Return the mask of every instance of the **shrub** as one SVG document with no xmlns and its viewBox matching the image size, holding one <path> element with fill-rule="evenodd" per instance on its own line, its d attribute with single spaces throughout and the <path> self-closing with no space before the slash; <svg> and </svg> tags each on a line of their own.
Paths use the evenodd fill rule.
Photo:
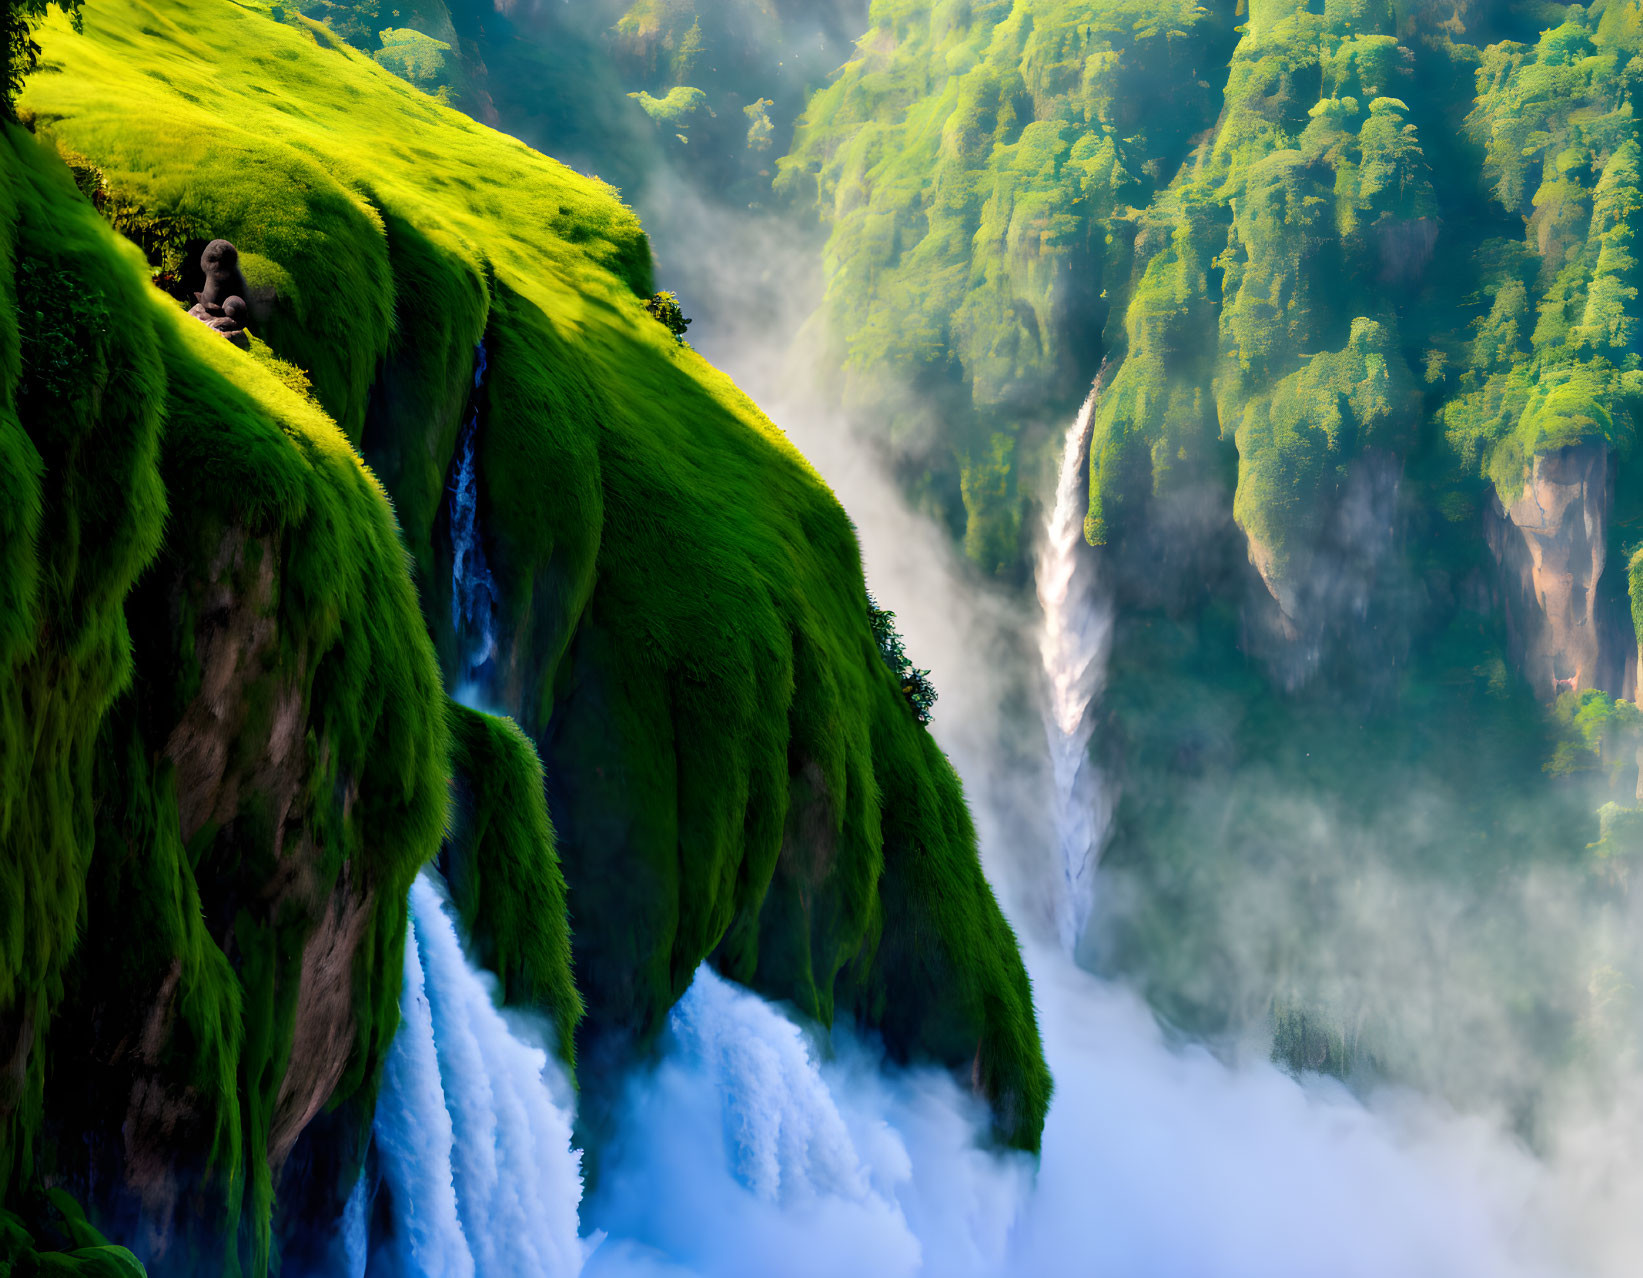
<svg viewBox="0 0 1643 1278">
<path fill-rule="evenodd" d="M 682 346 L 685 342 L 684 334 L 693 321 L 684 316 L 679 300 L 672 292 L 664 291 L 654 294 L 645 304 L 646 311 L 667 329 Z"/>
<path fill-rule="evenodd" d="M 880 609 L 870 592 L 867 597 L 870 625 L 884 662 L 896 677 L 902 693 L 920 724 L 929 725 L 933 705 L 938 695 L 929 678 L 930 670 L 915 668 L 904 650 L 904 642 L 894 626 L 895 612 Z"/>
</svg>

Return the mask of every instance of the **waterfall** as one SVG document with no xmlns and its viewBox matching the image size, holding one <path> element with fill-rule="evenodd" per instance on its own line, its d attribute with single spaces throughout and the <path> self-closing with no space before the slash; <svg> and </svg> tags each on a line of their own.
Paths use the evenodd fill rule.
<svg viewBox="0 0 1643 1278">
<path fill-rule="evenodd" d="M 480 412 L 479 397 L 488 363 L 487 349 L 482 341 L 476 347 L 476 360 L 469 414 L 459 437 L 453 477 L 448 491 L 452 561 L 451 617 L 453 629 L 463 646 L 463 673 L 466 678 L 478 674 L 496 655 L 495 618 L 497 591 L 485 555 L 478 525 L 478 486 L 476 450 Z"/>
<path fill-rule="evenodd" d="M 1028 1180 L 1028 1166 L 980 1149 L 974 1135 L 984 1120 L 976 1102 L 943 1071 L 885 1074 L 879 1055 L 836 1027 L 829 1053 L 820 1052 L 782 1009 L 725 980 L 704 965 L 671 1014 L 659 1068 L 630 1080 L 620 1137 L 610 1147 L 585 1218 L 609 1235 L 589 1261 L 588 1278 L 810 1278 L 995 1278 L 1002 1273 L 1008 1230 Z"/>
<path fill-rule="evenodd" d="M 758 1197 L 774 1203 L 831 1194 L 860 1201 L 869 1193 L 866 1177 L 846 1126 L 798 1028 L 757 997 L 730 985 L 703 965 L 670 1021 L 676 1051 L 704 1065 L 722 1099 L 726 1154 L 737 1179 Z"/>
<path fill-rule="evenodd" d="M 1039 543 L 1035 576 L 1043 617 L 1040 654 L 1047 685 L 1045 717 L 1054 786 L 1052 817 L 1061 879 L 1056 899 L 1056 925 L 1064 949 L 1075 951 L 1093 906 L 1094 868 L 1105 818 L 1103 798 L 1087 757 L 1094 726 L 1088 710 L 1100 689 L 1113 624 L 1109 606 L 1097 593 L 1094 568 L 1082 539 L 1087 503 L 1085 449 L 1099 394 L 1099 376 L 1065 437 L 1053 511 Z"/>
<path fill-rule="evenodd" d="M 569 1090 L 544 1048 L 524 1041 L 493 1002 L 491 980 L 468 963 L 440 890 L 425 871 L 412 886 L 400 1026 L 387 1062 L 374 1132 L 382 1176 L 392 1209 L 392 1230 L 377 1246 L 388 1253 L 384 1267 L 407 1278 L 567 1277 L 580 1271 L 584 1249 L 579 1237 L 580 1154 L 572 1148 L 569 1108 L 555 1097 Z"/>
</svg>

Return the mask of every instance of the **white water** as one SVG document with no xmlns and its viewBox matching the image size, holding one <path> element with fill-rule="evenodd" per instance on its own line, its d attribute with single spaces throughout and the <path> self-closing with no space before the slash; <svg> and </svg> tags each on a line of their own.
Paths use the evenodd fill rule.
<svg viewBox="0 0 1643 1278">
<path fill-rule="evenodd" d="M 1009 1227 L 1030 1173 L 1023 1158 L 997 1159 L 977 1149 L 973 1135 L 983 1116 L 944 1075 L 885 1076 L 871 1057 L 846 1039 L 840 1056 L 827 1060 L 780 1010 L 703 968 L 671 1017 L 665 1059 L 655 1075 L 632 1085 L 623 1138 L 608 1157 L 599 1194 L 587 1212 L 610 1235 L 589 1261 L 588 1278 L 684 1278 L 828 1278 L 928 1274 L 951 1278 L 993 1272 L 1004 1260 Z"/>
<path fill-rule="evenodd" d="M 412 886 L 399 1031 L 387 1062 L 374 1131 L 384 1190 L 390 1195 L 392 1231 L 370 1254 L 370 1270 L 412 1278 L 568 1278 L 580 1271 L 585 1247 L 579 1239 L 580 1155 L 572 1147 L 567 1085 L 546 1050 L 526 1038 L 523 1023 L 506 1019 L 493 1002 L 493 981 L 469 965 L 441 892 L 426 871 Z"/>
<path fill-rule="evenodd" d="M 449 513 L 453 560 L 452 567 L 451 618 L 454 631 L 463 644 L 465 675 L 472 676 L 496 655 L 495 618 L 497 591 L 485 555 L 478 525 L 478 485 L 476 451 L 479 416 L 478 393 L 482 386 L 489 359 L 483 341 L 476 348 L 476 363 L 473 381 L 474 401 L 458 442 L 456 466 L 450 490 Z"/>
<path fill-rule="evenodd" d="M 1090 707 L 1101 690 L 1112 625 L 1111 609 L 1097 591 L 1094 567 L 1082 532 L 1088 503 L 1086 446 L 1099 392 L 1097 381 L 1065 436 L 1053 511 L 1039 543 L 1035 577 L 1043 618 L 1039 649 L 1046 685 L 1044 719 L 1053 779 L 1052 823 L 1062 881 L 1056 903 L 1056 928 L 1065 951 L 1075 953 L 1093 907 L 1095 865 L 1106 820 L 1106 799 L 1088 756 L 1094 725 Z"/>
</svg>

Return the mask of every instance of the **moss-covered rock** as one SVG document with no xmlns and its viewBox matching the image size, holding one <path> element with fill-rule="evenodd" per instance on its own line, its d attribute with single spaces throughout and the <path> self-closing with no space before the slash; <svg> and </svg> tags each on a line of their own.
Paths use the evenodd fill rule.
<svg viewBox="0 0 1643 1278">
<path fill-rule="evenodd" d="M 509 996 L 544 1008 L 571 1045 L 618 1063 L 650 1042 L 703 959 L 817 1017 L 882 1029 L 897 1056 L 949 1063 L 993 1102 L 1003 1139 L 1035 1148 L 1050 1093 L 1020 955 L 981 874 L 958 780 L 914 717 L 873 642 L 854 531 L 823 482 L 745 396 L 645 314 L 651 270 L 644 233 L 608 189 L 442 107 L 317 28 L 194 0 L 170 0 L 159 10 L 104 6 L 80 34 L 46 28 L 48 63 L 22 104 L 38 136 L 7 132 L 0 318 L 0 472 L 7 485 L 0 661 L 6 664 L 1 835 L 19 890 L 7 894 L 0 1010 L 22 1083 L 4 1096 L 10 1188 L 45 1174 L 92 1186 L 92 1218 L 138 1222 L 125 1240 L 163 1267 L 188 1268 L 227 1248 L 228 1268 L 262 1273 L 279 1249 L 304 1245 L 290 1213 L 335 1213 L 362 1155 L 380 1062 L 395 1025 L 406 886 L 445 836 L 448 776 L 459 784 L 448 862 L 459 905 Z M 231 346 L 143 281 L 141 254 L 104 225 L 52 145 L 90 174 L 100 205 L 238 240 L 258 308 L 249 353 Z M 452 617 L 448 481 L 464 424 L 475 432 L 481 530 L 496 580 L 498 652 L 477 690 L 521 725 L 456 708 L 450 742 L 439 665 L 454 679 L 468 670 Z"/>
</svg>

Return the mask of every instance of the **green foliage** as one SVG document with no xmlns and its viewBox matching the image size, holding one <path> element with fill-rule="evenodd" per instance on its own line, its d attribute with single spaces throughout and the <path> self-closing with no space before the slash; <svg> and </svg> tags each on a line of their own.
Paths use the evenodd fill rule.
<svg viewBox="0 0 1643 1278">
<path fill-rule="evenodd" d="M 455 68 L 449 44 L 409 28 L 385 28 L 378 33 L 382 47 L 372 55 L 377 63 L 432 95 L 447 101 Z"/>
<path fill-rule="evenodd" d="M 684 316 L 681 304 L 674 293 L 663 291 L 655 294 L 644 303 L 645 310 L 670 333 L 680 345 L 685 345 L 685 334 L 693 320 Z"/>
<path fill-rule="evenodd" d="M 1637 748 L 1643 741 L 1643 713 L 1631 702 L 1619 701 L 1596 688 L 1578 692 L 1565 692 L 1559 695 L 1552 709 L 1552 751 L 1543 767 L 1552 776 L 1564 777 L 1609 766 L 1613 770 L 1637 766 Z"/>
<path fill-rule="evenodd" d="M 902 638 L 894 626 L 895 612 L 880 609 L 870 592 L 867 597 L 868 620 L 882 659 L 895 678 L 917 721 L 921 724 L 928 724 L 937 694 L 928 677 L 930 672 L 916 668 L 905 652 Z"/>
<path fill-rule="evenodd" d="M 0 1209 L 0 1273 L 25 1275 L 40 1274 L 74 1276 L 78 1278 L 144 1278 L 145 1271 L 129 1251 L 111 1244 L 86 1221 L 82 1208 L 62 1189 L 53 1189 L 32 1196 L 24 1206 L 25 1216 Z"/>
<path fill-rule="evenodd" d="M 1598 815 L 1600 824 L 1599 839 L 1587 847 L 1599 861 L 1608 862 L 1624 868 L 1622 872 L 1628 872 L 1631 864 L 1643 858 L 1643 808 L 1621 805 L 1612 801 L 1599 808 Z"/>
<path fill-rule="evenodd" d="M 367 1123 L 381 1058 L 395 1026 L 406 886 L 445 832 L 446 715 L 433 653 L 458 670 L 441 502 L 460 426 L 477 407 L 481 522 L 500 592 L 495 696 L 537 746 L 551 807 L 532 804 L 543 782 L 524 740 L 498 721 L 457 714 L 455 760 L 470 782 L 456 839 L 479 846 L 467 917 L 516 996 L 547 1006 L 573 1037 L 585 1085 L 613 1086 L 621 1046 L 644 1048 L 702 960 L 828 1023 L 838 1014 L 880 1030 L 893 1053 L 974 1072 L 1008 1142 L 1036 1147 L 1050 1090 L 1016 942 L 982 878 L 958 780 L 911 714 L 865 623 L 859 551 L 845 513 L 791 445 L 729 382 L 632 303 L 654 292 L 644 233 L 609 189 L 455 114 L 317 28 L 194 0 L 164 0 L 160 10 L 96 9 L 82 39 L 49 42 L 65 73 L 32 80 L 25 100 L 43 139 L 95 169 L 133 208 L 236 240 L 251 284 L 272 300 L 257 353 L 234 350 L 144 283 L 136 250 L 120 250 L 62 169 L 52 181 L 94 242 L 112 346 L 130 342 L 148 363 L 119 382 L 150 414 L 148 532 L 108 543 L 154 560 L 135 593 L 127 575 L 105 591 L 108 636 L 131 614 L 136 680 L 107 720 L 70 706 L 86 746 L 65 800 L 86 808 L 78 828 L 7 776 L 5 846 L 52 827 L 84 834 L 71 849 L 36 839 L 45 868 L 79 867 L 51 921 L 5 932 L 58 946 L 72 1006 L 43 1039 L 65 1059 L 98 1060 L 96 1036 L 173 999 L 175 1038 L 141 1081 L 191 1118 L 175 1138 L 198 1251 L 228 1238 L 231 1268 L 263 1272 L 280 1226 L 273 1174 L 303 1110 L 284 1089 L 310 1087 L 347 1122 Z M 0 309 L 0 369 L 7 370 L 0 526 L 53 545 L 55 458 L 10 447 L 21 342 L 14 303 Z M 304 952 L 331 928 L 326 901 L 363 908 L 344 1042 L 315 1049 Z M 0 659 L 24 663 L 57 581 L 6 541 Z M 550 856 L 556 842 L 576 926 L 569 937 L 588 1013 L 577 1026 Z M 120 422 L 96 405 L 97 481 L 115 473 Z M 34 1109 L 73 1130 L 67 1091 L 43 1090 Z M 50 1153 L 61 1166 L 101 1155 L 62 1141 Z M 113 903 L 142 895 L 133 941 Z M 402 523 L 353 448 L 356 440 L 380 470 Z M 474 345 L 483 339 L 490 361 L 482 391 L 474 390 Z M 82 563 L 108 540 L 101 530 L 74 541 Z M 69 960 L 82 894 L 90 938 Z M 102 989 L 93 975 L 119 953 L 121 978 Z M 206 716 L 225 669 L 237 694 Z M 188 37 L 152 40 L 138 26 L 160 22 Z M 101 1131 L 123 1130 L 112 1112 L 83 1119 Z M 146 490 L 127 475 L 116 488 L 127 504 Z M 74 507 L 111 520 L 119 501 Z M 162 490 L 172 514 L 159 542 Z"/>
<path fill-rule="evenodd" d="M 1271 1059 L 1292 1069 L 1328 1074 L 1345 1079 L 1353 1072 L 1356 1052 L 1340 1019 L 1317 1007 L 1294 1001 L 1274 1000 Z"/>
<path fill-rule="evenodd" d="M 644 91 L 629 94 L 653 120 L 671 130 L 680 131 L 687 129 L 698 112 L 706 110 L 706 94 L 700 89 L 680 84 L 670 89 L 664 97 L 657 98 Z"/>
<path fill-rule="evenodd" d="M 747 135 L 747 146 L 750 151 L 760 152 L 770 150 L 774 140 L 775 128 L 767 112 L 774 103 L 771 99 L 761 97 L 756 101 L 743 107 L 743 113 L 749 121 Z"/>
<path fill-rule="evenodd" d="M 1086 6 L 1055 0 L 960 6 L 878 0 L 855 57 L 809 105 L 777 185 L 796 198 L 816 198 L 830 229 L 826 315 L 851 402 L 883 401 L 884 386 L 910 385 L 917 394 L 900 400 L 885 424 L 892 440 L 921 438 L 934 428 L 943 447 L 918 457 L 933 480 L 961 470 L 998 432 L 1012 438 L 1044 411 L 1072 412 L 1100 357 L 1094 341 L 1126 269 L 1126 209 L 1155 193 L 1189 137 L 1212 123 L 1217 106 L 1196 77 L 1175 72 L 1214 57 L 1225 36 L 1219 18 L 1192 4 Z M 1019 544 L 1026 492 L 1016 485 L 965 481 L 962 520 L 977 530 L 966 546 L 988 569 L 1013 569 L 1020 555 L 996 549 L 1001 538 Z"/>
<path fill-rule="evenodd" d="M 0 121 L 13 120 L 16 97 L 21 91 L 24 77 L 37 67 L 41 50 L 34 38 L 31 25 L 46 15 L 53 6 L 69 16 L 77 32 L 81 28 L 83 0 L 0 0 Z"/>
<path fill-rule="evenodd" d="M 37 260 L 24 260 L 17 270 L 17 303 L 21 336 L 21 379 L 18 386 L 19 402 L 36 408 L 65 399 L 83 377 L 96 374 L 96 354 L 106 343 L 111 318 L 103 295 L 70 272 Z"/>
</svg>

